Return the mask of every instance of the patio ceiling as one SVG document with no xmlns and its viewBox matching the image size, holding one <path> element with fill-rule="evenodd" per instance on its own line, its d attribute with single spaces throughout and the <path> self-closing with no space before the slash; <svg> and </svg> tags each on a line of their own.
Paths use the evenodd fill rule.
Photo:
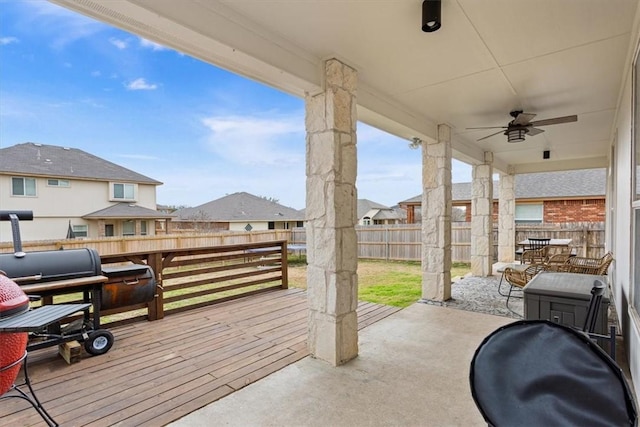
<svg viewBox="0 0 640 427">
<path fill-rule="evenodd" d="M 320 89 L 322 60 L 335 57 L 359 70 L 358 119 L 410 141 L 412 137 L 434 138 L 437 123 L 448 123 L 453 129 L 452 141 L 454 157 L 470 163 L 482 161 L 484 151 L 494 152 L 494 168 L 517 173 L 607 166 L 608 146 L 614 134 L 614 120 L 626 63 L 633 53 L 628 45 L 638 0 L 442 0 L 442 28 L 433 34 L 421 32 L 421 0 L 338 1 L 324 0 L 188 0 L 51 0 L 55 2 L 232 71 L 299 96 Z M 476 141 L 493 130 L 465 130 L 469 127 L 506 125 L 514 108 L 537 114 L 535 120 L 577 114 L 579 122 L 544 127 L 545 132 L 519 143 L 508 143 L 502 133 L 480 142 Z M 551 151 L 550 160 L 543 160 L 543 150 Z M 408 149 L 405 144 L 398 145 L 399 150 Z"/>
</svg>

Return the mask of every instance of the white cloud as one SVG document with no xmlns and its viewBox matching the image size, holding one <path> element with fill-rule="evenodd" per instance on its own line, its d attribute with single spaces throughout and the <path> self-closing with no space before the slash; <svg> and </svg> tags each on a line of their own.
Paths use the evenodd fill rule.
<svg viewBox="0 0 640 427">
<path fill-rule="evenodd" d="M 33 32 L 37 31 L 46 39 L 50 40 L 51 46 L 56 49 L 61 49 L 77 40 L 89 37 L 95 34 L 108 29 L 107 25 L 46 1 L 29 1 L 21 3 L 29 8 L 29 13 L 24 16 L 24 21 L 19 23 L 20 26 L 28 27 Z"/>
<path fill-rule="evenodd" d="M 123 50 L 127 48 L 128 44 L 126 40 L 118 39 L 114 37 L 109 38 L 109 42 L 117 48 L 121 50 Z"/>
<path fill-rule="evenodd" d="M 153 51 L 161 51 L 168 50 L 168 48 L 162 45 L 152 41 L 142 38 L 140 38 L 140 46 L 144 48 L 150 49 Z"/>
<path fill-rule="evenodd" d="M 19 39 L 18 38 L 9 36 L 10 37 L 1 37 L 0 40 L 0 45 L 6 45 L 14 43 L 19 43 Z"/>
<path fill-rule="evenodd" d="M 144 78 L 139 78 L 132 81 L 125 86 L 128 90 L 153 90 L 157 89 L 157 85 L 155 84 L 148 84 Z"/>
<path fill-rule="evenodd" d="M 91 73 L 92 78 L 93 77 L 99 77 L 101 76 L 101 72 L 97 70 L 93 71 Z"/>
<path fill-rule="evenodd" d="M 202 119 L 202 122 L 211 132 L 206 141 L 208 148 L 215 153 L 228 161 L 241 165 L 272 165 L 284 166 L 300 162 L 304 165 L 305 140 L 304 118 L 301 113 L 294 115 L 232 116 L 216 116 Z"/>
<path fill-rule="evenodd" d="M 80 103 L 87 105 L 88 105 L 94 108 L 104 108 L 105 106 L 91 98 L 86 98 L 79 101 L 82 102 Z"/>
</svg>

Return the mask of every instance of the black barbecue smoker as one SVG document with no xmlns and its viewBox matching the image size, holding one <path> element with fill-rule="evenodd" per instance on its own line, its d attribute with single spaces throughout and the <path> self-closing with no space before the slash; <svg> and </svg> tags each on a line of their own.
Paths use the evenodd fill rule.
<svg viewBox="0 0 640 427">
<path fill-rule="evenodd" d="M 67 250 L 23 252 L 19 226 L 19 220 L 33 220 L 33 211 L 0 211 L 0 221 L 11 221 L 14 253 L 0 254 L 0 270 L 9 278 L 19 285 L 24 294 L 39 298 L 45 298 L 63 294 L 82 292 L 85 305 L 83 318 L 62 326 L 61 319 L 52 319 L 48 315 L 45 324 L 41 325 L 32 322 L 39 312 L 46 313 L 40 308 L 35 308 L 30 316 L 4 320 L 1 331 L 7 328 L 19 329 L 28 327 L 29 337 L 28 351 L 72 341 L 82 342 L 87 353 L 94 355 L 104 354 L 113 346 L 114 338 L 110 332 L 100 327 L 100 315 L 102 286 L 109 279 L 102 274 L 100 258 L 96 250 L 86 248 Z M 20 325 L 27 321 L 29 325 Z"/>
</svg>

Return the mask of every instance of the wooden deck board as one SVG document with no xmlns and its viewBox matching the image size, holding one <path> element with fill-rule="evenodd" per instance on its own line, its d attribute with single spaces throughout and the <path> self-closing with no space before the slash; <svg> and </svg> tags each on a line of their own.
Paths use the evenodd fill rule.
<svg viewBox="0 0 640 427">
<path fill-rule="evenodd" d="M 280 290 L 171 315 L 160 321 L 132 323 L 111 329 L 116 339 L 114 346 L 107 354 L 95 357 L 86 356 L 78 363 L 68 366 L 52 348 L 32 352 L 29 357 L 29 370 L 36 394 L 50 414 L 62 425 L 84 426 L 137 425 L 159 426 L 164 425 L 237 390 L 307 356 L 307 304 L 305 291 L 293 288 Z M 38 414 L 23 399 L 4 399 L 0 405 L 0 417 L 6 425 L 37 426 L 44 424 Z M 399 310 L 398 308 L 361 302 L 358 307 L 359 330 Z"/>
</svg>

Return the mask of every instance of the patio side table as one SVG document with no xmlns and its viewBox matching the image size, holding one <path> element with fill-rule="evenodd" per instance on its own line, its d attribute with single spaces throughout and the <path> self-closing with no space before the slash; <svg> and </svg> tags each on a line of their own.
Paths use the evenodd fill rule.
<svg viewBox="0 0 640 427">
<path fill-rule="evenodd" d="M 540 319 L 547 320 L 567 326 L 573 327 L 581 330 L 585 321 L 591 297 L 591 290 L 596 279 L 608 283 L 606 276 L 560 272 L 541 272 L 532 279 L 524 288 L 524 318 L 528 320 Z M 596 328 L 594 332 L 605 336 L 609 334 L 608 321 L 608 310 L 609 304 L 608 289 L 606 289 L 598 311 Z M 598 345 L 614 357 L 616 344 L 605 338 L 597 338 Z"/>
</svg>

